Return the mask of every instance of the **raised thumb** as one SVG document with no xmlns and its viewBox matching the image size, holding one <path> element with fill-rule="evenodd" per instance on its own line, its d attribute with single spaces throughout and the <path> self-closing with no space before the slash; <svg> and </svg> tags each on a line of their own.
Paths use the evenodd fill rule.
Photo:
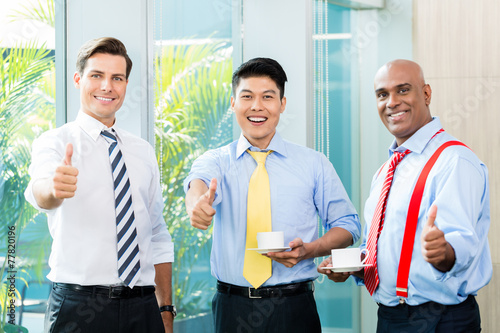
<svg viewBox="0 0 500 333">
<path fill-rule="evenodd" d="M 70 143 L 66 144 L 65 157 L 63 161 L 64 164 L 70 166 L 72 165 L 71 158 L 72 160 L 73 150 L 73 145 Z"/>
<path fill-rule="evenodd" d="M 430 228 L 435 225 L 435 221 L 437 213 L 437 207 L 436 205 L 432 205 L 429 211 L 428 218 L 426 225 L 426 227 Z"/>
<path fill-rule="evenodd" d="M 207 197 L 211 206 L 215 198 L 216 191 L 217 187 L 217 180 L 216 178 L 212 178 L 211 183 L 210 181 L 209 189 L 206 194 Z"/>
</svg>

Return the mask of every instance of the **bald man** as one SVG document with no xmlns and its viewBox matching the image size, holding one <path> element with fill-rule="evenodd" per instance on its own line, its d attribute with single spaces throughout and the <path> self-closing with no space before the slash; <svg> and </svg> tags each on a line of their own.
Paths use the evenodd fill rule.
<svg viewBox="0 0 500 333">
<path fill-rule="evenodd" d="M 318 271 L 327 275 L 332 281 L 343 282 L 352 274 L 359 285 L 365 285 L 379 306 L 377 332 L 477 332 L 481 331 L 479 310 L 474 295 L 491 280 L 492 267 L 487 235 L 490 223 L 488 172 L 486 167 L 471 150 L 444 131 L 438 117 L 432 117 L 429 108 L 432 92 L 431 87 L 425 83 L 423 72 L 417 63 L 406 60 L 394 60 L 381 67 L 375 76 L 374 87 L 379 115 L 383 123 L 395 139 L 389 149 L 390 159 L 375 173 L 364 211 L 366 224 L 361 248 L 369 248 L 367 267 L 357 272 L 338 273 L 320 268 L 331 264 L 331 257 L 320 264 Z"/>
</svg>

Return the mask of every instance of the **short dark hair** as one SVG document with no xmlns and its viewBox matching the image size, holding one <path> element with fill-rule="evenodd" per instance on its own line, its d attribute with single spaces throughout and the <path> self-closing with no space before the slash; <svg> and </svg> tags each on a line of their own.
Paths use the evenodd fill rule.
<svg viewBox="0 0 500 333">
<path fill-rule="evenodd" d="M 128 80 L 132 67 L 132 62 L 123 43 L 119 40 L 115 38 L 109 37 L 104 37 L 100 38 L 94 39 L 87 41 L 80 49 L 77 58 L 76 67 L 79 74 L 82 76 L 88 59 L 95 54 L 101 53 L 115 55 L 119 55 L 124 57 L 126 61 L 126 77 Z"/>
<path fill-rule="evenodd" d="M 232 80 L 232 85 L 233 95 L 235 95 L 237 86 L 239 85 L 241 79 L 252 77 L 268 77 L 275 82 L 280 92 L 280 99 L 283 98 L 285 90 L 285 82 L 287 82 L 287 76 L 281 65 L 275 60 L 268 58 L 254 58 L 244 63 L 233 73 Z"/>
</svg>

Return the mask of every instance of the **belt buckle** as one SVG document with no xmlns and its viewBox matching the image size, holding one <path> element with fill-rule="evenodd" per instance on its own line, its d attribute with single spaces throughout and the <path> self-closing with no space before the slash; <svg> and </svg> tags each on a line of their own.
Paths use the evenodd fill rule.
<svg viewBox="0 0 500 333">
<path fill-rule="evenodd" d="M 405 298 L 401 297 L 399 299 L 399 304 L 401 304 L 401 305 L 406 303 L 406 302 Z"/>
<path fill-rule="evenodd" d="M 250 287 L 248 287 L 248 297 L 251 299 L 260 299 L 263 297 L 259 296 L 253 296 L 251 291 L 253 290 L 251 289 L 255 290 L 257 290 Z"/>
<path fill-rule="evenodd" d="M 121 290 L 119 288 L 111 286 L 109 286 L 108 294 L 108 298 L 113 299 L 115 299 L 120 298 L 121 294 Z"/>
</svg>

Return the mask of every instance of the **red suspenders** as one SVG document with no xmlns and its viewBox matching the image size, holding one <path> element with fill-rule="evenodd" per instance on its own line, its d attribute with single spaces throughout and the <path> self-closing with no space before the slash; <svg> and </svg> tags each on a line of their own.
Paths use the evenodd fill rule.
<svg viewBox="0 0 500 333">
<path fill-rule="evenodd" d="M 434 153 L 425 165 L 420 174 L 416 183 L 410 202 L 407 217 L 406 224 L 399 265 L 397 279 L 396 292 L 397 296 L 407 298 L 408 294 L 407 290 L 409 273 L 414 243 L 418 220 L 419 211 L 427 177 L 432 168 L 442 151 L 449 146 L 460 145 L 467 147 L 466 145 L 458 141 L 448 141 L 441 145 Z"/>
</svg>

